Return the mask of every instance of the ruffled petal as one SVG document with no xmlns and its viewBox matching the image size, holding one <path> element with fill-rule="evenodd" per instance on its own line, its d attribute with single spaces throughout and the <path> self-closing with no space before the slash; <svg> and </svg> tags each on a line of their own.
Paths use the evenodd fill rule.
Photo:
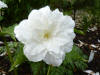
<svg viewBox="0 0 100 75">
<path fill-rule="evenodd" d="M 56 36 L 60 36 L 68 38 L 66 37 L 72 37 L 70 36 L 75 37 L 74 31 L 75 23 L 70 16 L 63 16 L 61 17 L 60 17 L 57 28 L 58 32 L 57 31 Z"/>
<path fill-rule="evenodd" d="M 59 53 L 60 51 L 64 51 L 60 48 L 66 44 L 67 40 L 62 38 L 57 37 L 53 37 L 53 38 L 48 41 L 47 40 L 46 47 L 48 50 L 48 51 L 52 51 L 56 53 Z"/>
<path fill-rule="evenodd" d="M 14 31 L 15 35 L 19 41 L 20 41 L 25 44 L 31 41 L 32 41 L 32 37 L 30 29 L 28 25 L 28 23 L 27 19 L 22 21 L 21 21 L 19 25 L 15 27 Z"/>
<path fill-rule="evenodd" d="M 38 10 L 32 10 L 28 17 L 28 22 L 29 20 L 30 25 L 33 25 L 30 27 L 34 27 L 32 28 L 43 30 L 44 29 L 48 29 L 49 27 L 47 26 L 51 25 L 47 23 L 49 23 L 49 16 L 51 15 L 51 11 L 49 7 L 50 6 L 45 6 L 47 7 L 44 7 Z"/>
<path fill-rule="evenodd" d="M 48 64 L 55 66 L 60 66 L 63 60 L 64 60 L 65 54 L 62 52 L 61 52 L 57 54 L 53 52 L 47 52 L 47 53 L 44 59 L 42 60 Z"/>
<path fill-rule="evenodd" d="M 73 44 L 73 40 L 69 41 L 71 42 L 64 44 L 66 45 L 61 46 L 61 50 L 62 50 L 66 53 L 73 51 L 72 50 Z"/>
<path fill-rule="evenodd" d="M 33 44 L 29 44 L 25 45 L 24 49 L 24 53 L 29 60 L 32 61 L 37 62 L 42 60 L 42 58 L 43 60 L 45 56 L 47 52 L 47 51 L 43 45 L 39 45 L 32 43 Z"/>
</svg>

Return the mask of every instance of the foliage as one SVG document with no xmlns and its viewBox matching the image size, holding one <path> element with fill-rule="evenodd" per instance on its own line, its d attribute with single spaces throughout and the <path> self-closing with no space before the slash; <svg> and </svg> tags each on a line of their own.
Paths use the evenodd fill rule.
<svg viewBox="0 0 100 75">
<path fill-rule="evenodd" d="M 81 27 L 83 30 L 83 32 L 86 32 L 90 26 L 92 24 L 91 19 L 90 19 L 86 16 L 84 16 L 82 22 Z"/>
<path fill-rule="evenodd" d="M 85 35 L 85 33 L 81 30 L 75 28 L 74 31 L 76 33 L 81 35 Z"/>
<path fill-rule="evenodd" d="M 2 28 L 2 32 L 0 33 L 5 33 L 5 35 L 10 35 L 13 40 L 17 40 L 15 38 L 14 32 L 14 28 L 16 25 L 15 23 L 14 25 L 7 27 L 8 28 L 4 27 Z"/>
<path fill-rule="evenodd" d="M 12 65 L 11 66 L 10 70 L 8 71 L 11 71 L 16 68 L 20 65 L 26 60 L 27 60 L 25 56 L 24 57 L 23 49 L 23 45 L 19 43 L 17 43 L 18 47 L 17 45 L 16 51 L 14 55 L 13 60 L 14 61 Z"/>
<path fill-rule="evenodd" d="M 10 71 L 11 71 L 15 68 L 19 66 L 21 64 L 26 60 L 27 60 L 23 53 L 23 44 L 22 44 L 18 42 L 7 42 L 9 49 L 12 54 L 13 58 L 13 64 L 11 66 Z M 2 46 L 1 48 L 0 46 L 0 52 L 1 54 L 5 52 L 6 52 L 6 46 Z"/>
</svg>

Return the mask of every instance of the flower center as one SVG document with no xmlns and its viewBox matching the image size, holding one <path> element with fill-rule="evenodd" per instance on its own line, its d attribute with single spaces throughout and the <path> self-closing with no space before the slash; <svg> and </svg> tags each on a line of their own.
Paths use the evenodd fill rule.
<svg viewBox="0 0 100 75">
<path fill-rule="evenodd" d="M 46 39 L 49 39 L 50 37 L 50 33 L 48 32 L 46 32 L 43 37 Z"/>
</svg>

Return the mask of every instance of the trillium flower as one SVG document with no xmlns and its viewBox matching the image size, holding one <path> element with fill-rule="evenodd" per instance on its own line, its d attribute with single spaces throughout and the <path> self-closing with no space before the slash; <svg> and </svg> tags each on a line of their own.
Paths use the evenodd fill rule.
<svg viewBox="0 0 100 75">
<path fill-rule="evenodd" d="M 49 6 L 45 6 L 47 7 L 44 7 L 38 10 L 32 10 L 29 15 L 28 18 L 29 19 L 26 19 L 20 22 L 18 26 L 15 27 L 14 31 L 16 38 L 24 44 L 24 53 L 29 60 L 35 62 L 42 61 L 42 60 L 48 64 L 50 64 L 54 66 L 60 66 L 63 60 L 64 60 L 65 54 L 66 53 L 71 51 L 72 49 L 73 44 L 73 40 L 75 36 L 73 29 L 74 29 L 75 23 L 70 16 L 64 16 L 62 12 L 61 12 L 57 9 L 56 9 L 53 11 L 50 10 Z"/>
<path fill-rule="evenodd" d="M 3 3 L 5 2 L 0 1 L 0 9 L 3 8 L 7 8 L 8 7 L 7 4 Z"/>
</svg>

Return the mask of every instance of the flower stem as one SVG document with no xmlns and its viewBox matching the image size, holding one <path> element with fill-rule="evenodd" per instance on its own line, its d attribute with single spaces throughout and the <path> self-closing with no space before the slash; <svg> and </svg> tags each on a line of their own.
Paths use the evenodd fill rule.
<svg viewBox="0 0 100 75">
<path fill-rule="evenodd" d="M 49 65 L 48 68 L 47 75 L 49 75 L 51 67 L 53 66 L 51 65 Z"/>
<path fill-rule="evenodd" d="M 13 63 L 13 59 L 10 52 L 7 42 L 5 40 L 4 44 L 5 44 L 8 55 L 9 59 L 12 65 Z"/>
<path fill-rule="evenodd" d="M 13 59 L 11 55 L 10 50 L 6 41 L 5 39 L 4 44 L 5 44 L 8 55 L 11 65 L 13 64 Z M 18 75 L 16 70 L 15 68 L 14 73 L 16 75 Z"/>
<path fill-rule="evenodd" d="M 41 61 L 40 66 L 37 73 L 35 74 L 38 75 L 39 75 L 41 70 L 42 70 L 43 66 L 43 61 L 42 63 Z"/>
</svg>

